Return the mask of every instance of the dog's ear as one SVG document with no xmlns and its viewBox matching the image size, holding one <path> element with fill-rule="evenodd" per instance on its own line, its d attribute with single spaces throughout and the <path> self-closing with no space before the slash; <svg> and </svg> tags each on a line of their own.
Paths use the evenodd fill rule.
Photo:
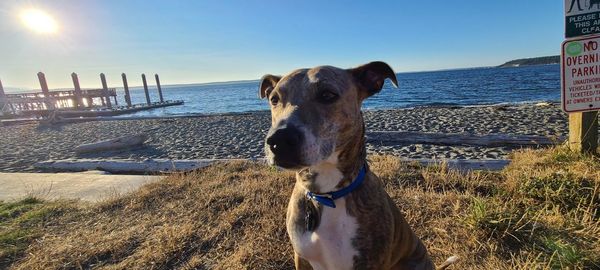
<svg viewBox="0 0 600 270">
<path fill-rule="evenodd" d="M 377 93 L 380 92 L 383 86 L 386 79 L 390 79 L 395 87 L 398 87 L 397 79 L 395 74 L 391 67 L 387 64 L 383 62 L 379 61 L 375 61 L 349 70 L 353 76 L 360 85 L 363 90 L 367 92 L 365 98 Z"/>
<path fill-rule="evenodd" d="M 275 87 L 281 78 L 282 77 L 278 76 L 267 74 L 262 77 L 259 89 L 259 96 L 262 100 L 263 99 L 269 95 L 269 94 Z"/>
</svg>

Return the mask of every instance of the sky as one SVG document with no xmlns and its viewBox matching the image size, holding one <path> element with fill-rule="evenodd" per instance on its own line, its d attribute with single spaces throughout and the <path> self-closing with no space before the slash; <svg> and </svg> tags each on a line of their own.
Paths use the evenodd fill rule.
<svg viewBox="0 0 600 270">
<path fill-rule="evenodd" d="M 45 1 L 23 0 L 1 0 L 0 5 L 0 77 L 5 87 L 39 88 L 36 73 L 43 70 L 51 88 L 72 87 L 70 73 L 77 72 L 83 88 L 101 87 L 99 73 L 105 73 L 110 86 L 120 86 L 122 72 L 128 75 L 130 85 L 140 85 L 142 72 L 150 77 L 157 72 L 163 84 L 175 84 L 257 79 L 266 74 L 284 74 L 297 68 L 327 65 L 351 67 L 376 60 L 386 61 L 398 72 L 404 72 L 498 65 L 513 59 L 552 55 L 559 55 L 564 33 L 563 0 L 512 0 L 492 1 L 470 0 L 453 1 L 443 0 L 422 1 L 406 0 L 374 1 L 299 1 L 277 0 L 212 1 L 60 0 Z M 57 21 L 57 33 L 41 34 L 26 28 L 20 17 L 21 12 L 32 9 L 43 10 Z"/>
</svg>

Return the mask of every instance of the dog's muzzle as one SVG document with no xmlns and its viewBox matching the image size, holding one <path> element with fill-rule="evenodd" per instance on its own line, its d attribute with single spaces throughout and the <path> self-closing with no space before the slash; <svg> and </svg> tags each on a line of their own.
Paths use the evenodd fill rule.
<svg viewBox="0 0 600 270">
<path fill-rule="evenodd" d="M 301 147 L 304 141 L 304 137 L 301 131 L 293 125 L 286 125 L 278 127 L 277 129 L 271 131 L 267 137 L 266 142 L 268 149 L 273 155 L 273 164 L 285 168 L 295 168 L 301 166 L 303 162 L 302 161 Z"/>
</svg>

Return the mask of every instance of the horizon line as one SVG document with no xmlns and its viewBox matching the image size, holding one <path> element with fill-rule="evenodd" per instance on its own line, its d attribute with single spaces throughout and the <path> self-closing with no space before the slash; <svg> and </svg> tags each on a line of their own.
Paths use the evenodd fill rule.
<svg viewBox="0 0 600 270">
<path fill-rule="evenodd" d="M 201 85 L 221 84 L 232 83 L 238 83 L 259 81 L 260 78 L 256 79 L 244 79 L 225 81 L 200 82 L 188 83 L 161 84 L 161 87 L 186 86 Z M 495 66 L 479 66 L 467 67 L 447 68 L 443 69 L 421 70 L 411 71 L 395 72 L 395 74 L 420 73 L 427 72 L 437 72 L 458 70 L 462 70 L 484 68 L 496 68 L 502 65 L 497 65 Z M 19 92 L 35 90 L 42 90 L 37 88 L 29 88 L 10 86 L 4 86 L 5 92 L 8 93 L 15 89 Z M 71 89 L 73 88 L 67 87 L 51 88 L 50 90 L 60 90 Z M 541 56 L 539 57 L 523 58 L 511 60 L 504 63 L 512 61 L 519 60 L 535 58 L 548 57 L 546 56 Z M 143 88 L 143 85 L 139 85 L 131 86 L 130 84 L 129 88 Z M 118 86 L 108 86 L 108 88 L 123 88 L 123 84 Z M 148 88 L 156 88 L 156 84 L 148 84 Z M 91 88 L 83 88 L 82 89 L 98 89 L 101 87 Z M 10 90 L 7 88 L 11 88 Z"/>
</svg>

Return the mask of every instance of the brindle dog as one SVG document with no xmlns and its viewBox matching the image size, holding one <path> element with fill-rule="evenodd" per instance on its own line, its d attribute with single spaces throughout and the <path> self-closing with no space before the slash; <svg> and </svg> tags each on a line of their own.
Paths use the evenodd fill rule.
<svg viewBox="0 0 600 270">
<path fill-rule="evenodd" d="M 270 164 L 297 171 L 295 186 L 289 202 L 287 214 L 287 229 L 295 254 L 295 269 L 434 269 L 424 245 L 411 229 L 396 205 L 385 191 L 379 180 L 368 168 L 365 145 L 365 130 L 361 109 L 362 101 L 379 92 L 388 78 L 397 87 L 397 79 L 392 69 L 385 62 L 372 62 L 354 69 L 343 69 L 327 66 L 296 70 L 285 76 L 264 75 L 260 87 L 260 98 L 268 98 L 271 107 L 272 125 L 265 142 L 265 150 Z M 341 189 L 349 185 L 357 176 L 362 167 L 366 166 L 366 175 L 362 184 L 348 195 L 335 201 L 336 208 L 324 206 L 307 198 L 306 192 L 325 193 Z"/>
</svg>

